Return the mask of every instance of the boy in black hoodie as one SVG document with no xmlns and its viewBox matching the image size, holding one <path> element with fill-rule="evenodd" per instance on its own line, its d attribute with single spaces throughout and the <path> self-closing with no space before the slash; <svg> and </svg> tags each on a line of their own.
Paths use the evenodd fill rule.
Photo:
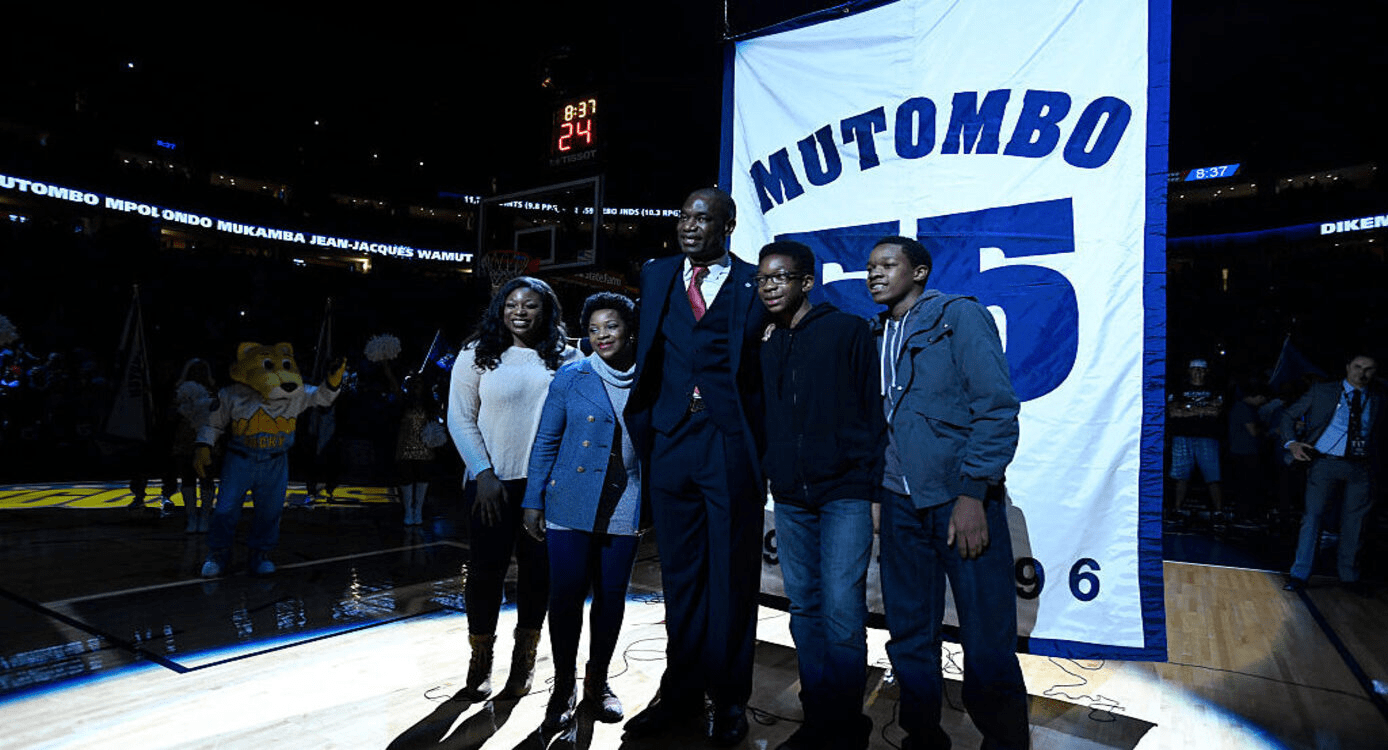
<svg viewBox="0 0 1388 750">
<path fill-rule="evenodd" d="M 861 711 L 866 679 L 866 578 L 873 537 L 872 502 L 880 485 L 885 422 L 880 400 L 878 362 L 874 338 L 868 322 L 826 304 L 812 305 L 807 295 L 814 285 L 814 253 L 800 242 L 780 241 L 762 247 L 756 285 L 773 321 L 766 330 L 761 351 L 767 442 L 763 465 L 775 503 L 778 552 L 791 614 L 791 632 L 797 648 L 805 724 L 777 749 L 867 748 L 873 722 Z"/>
</svg>

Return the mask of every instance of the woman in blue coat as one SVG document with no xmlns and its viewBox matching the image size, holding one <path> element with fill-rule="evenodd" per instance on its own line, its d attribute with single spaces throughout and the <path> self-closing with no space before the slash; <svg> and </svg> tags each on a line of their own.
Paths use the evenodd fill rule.
<svg viewBox="0 0 1388 750">
<path fill-rule="evenodd" d="M 550 731 L 572 727 L 576 696 L 576 661 L 585 599 L 590 589 L 594 597 L 590 615 L 590 652 L 584 680 L 584 699 L 592 704 L 600 721 L 617 722 L 623 718 L 622 705 L 608 685 L 607 674 L 624 614 L 625 599 L 637 549 L 640 508 L 640 467 L 622 416 L 635 372 L 636 311 L 632 300 L 615 293 L 598 293 L 586 299 L 580 319 L 594 353 L 559 370 L 550 386 L 530 458 L 530 479 L 523 503 L 525 529 L 534 537 L 547 542 L 551 570 L 549 618 L 556 679 L 544 722 Z"/>
</svg>

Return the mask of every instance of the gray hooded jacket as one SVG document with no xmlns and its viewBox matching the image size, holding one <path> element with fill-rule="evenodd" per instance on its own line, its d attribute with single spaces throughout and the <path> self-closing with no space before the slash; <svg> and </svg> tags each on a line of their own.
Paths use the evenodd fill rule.
<svg viewBox="0 0 1388 750">
<path fill-rule="evenodd" d="M 964 495 L 987 499 L 989 487 L 1000 486 L 1017 447 L 1019 402 L 1014 392 L 996 325 L 988 311 L 972 297 L 949 295 L 928 288 L 899 324 L 889 325 L 885 312 L 874 324 L 883 371 L 881 388 L 890 432 L 887 469 L 898 476 L 888 478 L 887 485 L 903 484 L 917 508 L 934 507 Z"/>
</svg>

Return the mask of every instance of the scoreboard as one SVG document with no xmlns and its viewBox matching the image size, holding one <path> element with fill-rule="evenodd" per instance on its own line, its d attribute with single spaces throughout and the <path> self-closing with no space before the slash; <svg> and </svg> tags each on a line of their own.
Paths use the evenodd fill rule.
<svg viewBox="0 0 1388 750">
<path fill-rule="evenodd" d="M 599 100 L 595 95 L 581 98 L 565 100 L 557 104 L 552 111 L 552 124 L 549 144 L 550 166 L 562 166 L 586 163 L 597 159 L 600 140 Z"/>
</svg>

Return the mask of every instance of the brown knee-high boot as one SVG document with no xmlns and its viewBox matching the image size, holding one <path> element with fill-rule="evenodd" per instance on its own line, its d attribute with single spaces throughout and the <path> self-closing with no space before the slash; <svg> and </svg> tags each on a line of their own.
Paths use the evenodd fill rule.
<svg viewBox="0 0 1388 750">
<path fill-rule="evenodd" d="M 471 657 L 464 694 L 468 697 L 479 699 L 489 696 L 491 691 L 490 675 L 492 670 L 495 634 L 481 635 L 469 634 L 469 643 L 471 647 Z"/>
<path fill-rule="evenodd" d="M 537 650 L 541 635 L 541 630 L 517 627 L 515 631 L 515 642 L 510 670 L 507 682 L 499 695 L 514 697 L 521 697 L 529 693 L 531 689 L 537 655 Z"/>
</svg>

